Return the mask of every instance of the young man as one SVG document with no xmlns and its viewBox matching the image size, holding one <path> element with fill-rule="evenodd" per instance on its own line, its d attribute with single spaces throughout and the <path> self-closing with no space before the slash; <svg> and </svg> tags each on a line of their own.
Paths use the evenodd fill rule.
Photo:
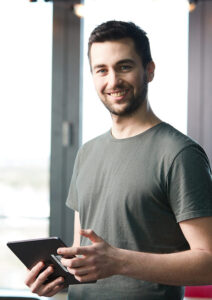
<svg viewBox="0 0 212 300">
<path fill-rule="evenodd" d="M 67 203 L 70 208 L 75 210 L 75 234 L 73 247 L 58 249 L 58 253 L 63 255 L 62 263 L 81 282 L 98 281 L 93 283 L 69 286 L 69 299 L 109 299 L 176 300 L 183 299 L 183 285 L 191 285 L 212 284 L 212 182 L 210 166 L 204 150 L 196 143 L 169 125 L 161 121 L 152 111 L 147 98 L 148 83 L 153 80 L 155 66 L 151 56 L 148 39 L 145 32 L 132 23 L 110 21 L 100 25 L 92 32 L 89 42 L 89 59 L 95 87 L 100 99 L 109 111 L 112 118 L 112 130 L 85 144 L 79 151 L 77 156 Z M 51 269 L 45 271 L 36 277 L 42 267 L 40 262 L 27 276 L 26 283 L 32 290 L 40 295 L 52 296 L 62 288 L 62 277 L 47 285 L 43 284 Z"/>
</svg>

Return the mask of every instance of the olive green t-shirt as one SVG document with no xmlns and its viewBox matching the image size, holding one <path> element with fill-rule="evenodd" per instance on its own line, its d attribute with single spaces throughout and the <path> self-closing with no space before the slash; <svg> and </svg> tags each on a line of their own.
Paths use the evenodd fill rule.
<svg viewBox="0 0 212 300">
<path fill-rule="evenodd" d="M 76 160 L 69 193 L 67 203 L 70 208 L 79 212 L 80 216 L 81 227 L 85 229 L 92 229 L 107 242 L 116 247 L 132 250 L 155 253 L 170 253 L 189 249 L 189 246 L 179 227 L 178 222 L 192 218 L 207 216 L 212 216 L 212 180 L 210 166 L 204 150 L 195 142 L 166 123 L 163 122 L 136 136 L 124 139 L 116 139 L 108 132 L 96 138 L 82 146 L 78 153 Z M 123 276 L 113 276 L 109 278 L 99 280 L 94 284 L 82 284 L 70 287 L 69 292 L 70 299 L 81 299 L 152 300 L 176 300 L 183 299 L 183 288 L 147 282 Z M 81 245 L 89 245 L 89 239 L 82 238 Z"/>
</svg>

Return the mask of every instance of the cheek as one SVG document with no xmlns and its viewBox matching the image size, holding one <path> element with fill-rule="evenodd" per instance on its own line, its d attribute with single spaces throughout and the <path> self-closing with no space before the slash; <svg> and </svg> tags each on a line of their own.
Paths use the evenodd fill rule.
<svg viewBox="0 0 212 300">
<path fill-rule="evenodd" d="M 105 85 L 105 81 L 101 78 L 93 78 L 94 86 L 98 94 L 103 92 L 106 84 Z"/>
<path fill-rule="evenodd" d="M 127 76 L 124 77 L 126 78 L 124 78 L 126 82 L 136 88 L 137 87 L 141 85 L 142 85 L 143 78 L 143 74 L 142 74 L 139 72 L 134 72 L 132 75 L 132 73 Z"/>
<path fill-rule="evenodd" d="M 145 80 L 146 82 L 146 75 L 143 73 L 139 74 L 137 74 L 139 75 L 135 77 L 134 80 L 134 85 L 139 89 L 143 87 L 144 85 Z"/>
</svg>

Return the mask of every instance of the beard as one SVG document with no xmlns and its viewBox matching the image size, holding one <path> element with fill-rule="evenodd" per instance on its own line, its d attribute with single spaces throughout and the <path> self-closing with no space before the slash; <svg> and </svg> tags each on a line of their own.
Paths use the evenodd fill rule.
<svg viewBox="0 0 212 300">
<path fill-rule="evenodd" d="M 127 104 L 123 110 L 115 110 L 113 107 L 113 105 L 106 101 L 102 101 L 105 106 L 112 115 L 121 116 L 129 116 L 134 114 L 142 105 L 146 99 L 147 98 L 148 88 L 147 76 L 145 72 L 143 79 L 143 83 L 137 96 L 135 96 L 133 95 L 127 102 Z M 120 85 L 116 87 L 119 88 L 124 88 L 124 87 Z"/>
</svg>

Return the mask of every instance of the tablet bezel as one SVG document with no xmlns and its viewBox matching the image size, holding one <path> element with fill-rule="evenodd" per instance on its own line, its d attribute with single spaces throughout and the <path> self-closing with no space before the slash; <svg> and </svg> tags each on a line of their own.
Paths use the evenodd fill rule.
<svg viewBox="0 0 212 300">
<path fill-rule="evenodd" d="M 65 285 L 76 284 L 81 283 L 77 280 L 76 280 L 74 276 L 62 267 L 60 265 L 54 258 L 50 255 L 57 256 L 57 249 L 60 247 L 67 247 L 61 239 L 57 237 L 49 237 L 47 238 L 31 239 L 15 241 L 11 241 L 6 244 L 10 249 L 22 262 L 29 270 L 40 261 L 43 261 L 45 264 L 45 268 L 51 265 L 54 267 L 54 272 L 50 275 L 45 283 L 51 282 L 51 281 L 60 276 L 62 276 L 65 280 Z"/>
</svg>

